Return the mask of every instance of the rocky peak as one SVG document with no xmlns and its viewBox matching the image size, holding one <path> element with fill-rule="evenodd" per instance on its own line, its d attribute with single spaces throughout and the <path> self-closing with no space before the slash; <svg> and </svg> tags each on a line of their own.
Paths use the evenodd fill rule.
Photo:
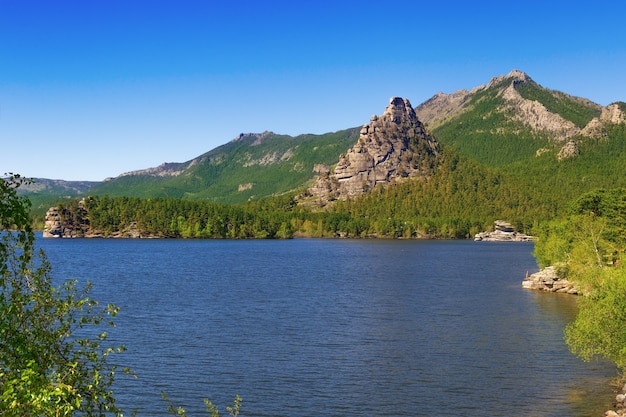
<svg viewBox="0 0 626 417">
<path fill-rule="evenodd" d="M 580 150 L 578 145 L 575 140 L 570 140 L 562 147 L 557 156 L 557 159 L 560 160 L 566 159 L 578 156 L 580 155 Z"/>
<path fill-rule="evenodd" d="M 515 83 L 524 82 L 534 82 L 527 74 L 519 70 L 515 69 L 505 75 L 493 77 L 488 84 L 487 87 L 488 88 L 492 87 L 502 82 L 502 81 L 509 80 Z"/>
<path fill-rule="evenodd" d="M 251 146 L 260 145 L 263 141 L 265 139 L 269 136 L 275 134 L 270 131 L 265 131 L 262 133 L 240 133 L 240 135 L 232 140 L 232 142 L 247 141 L 251 142 Z"/>
<path fill-rule="evenodd" d="M 323 205 L 330 199 L 344 199 L 360 195 L 378 184 L 388 184 L 405 178 L 418 176 L 427 177 L 435 163 L 434 159 L 440 152 L 438 142 L 424 129 L 408 99 L 394 96 L 381 116 L 374 115 L 369 122 L 362 127 L 358 141 L 339 161 L 332 173 L 321 173 L 314 186 L 309 189 L 309 193 L 316 197 L 319 203 Z"/>
<path fill-rule="evenodd" d="M 624 110 L 626 107 L 623 103 L 612 103 L 601 109 L 601 113 L 599 117 L 595 117 L 580 131 L 583 136 L 599 139 L 603 139 L 607 137 L 606 124 L 615 124 L 626 123 L 626 114 Z"/>
<path fill-rule="evenodd" d="M 406 120 L 415 121 L 417 120 L 416 114 L 411 105 L 408 99 L 404 99 L 400 97 L 394 97 L 390 99 L 390 102 L 383 114 L 382 118 L 388 117 L 393 123 L 399 124 Z"/>
</svg>

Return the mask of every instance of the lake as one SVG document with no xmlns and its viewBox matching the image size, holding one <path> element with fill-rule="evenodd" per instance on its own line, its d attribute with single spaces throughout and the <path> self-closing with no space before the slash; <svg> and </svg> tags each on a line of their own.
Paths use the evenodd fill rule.
<svg viewBox="0 0 626 417">
<path fill-rule="evenodd" d="M 539 270 L 532 254 L 533 244 L 456 241 L 336 240 L 299 239 L 282 241 L 38 239 L 38 244 L 47 252 L 55 278 L 93 281 L 92 298 L 122 307 L 109 339 L 125 344 L 128 351 L 114 358 L 123 366 L 131 366 L 139 378 L 119 376 L 115 389 L 119 403 L 127 412 L 137 408 L 139 416 L 166 415 L 167 405 L 160 399 L 163 390 L 191 416 L 204 415 L 203 397 L 212 400 L 224 414 L 237 393 L 243 398 L 242 416 L 423 416 L 446 415 L 475 416 L 601 416 L 614 399 L 609 385 L 616 372 L 611 365 L 600 362 L 585 363 L 570 354 L 563 340 L 563 328 L 575 315 L 577 297 L 528 291 L 520 287 L 525 274 Z"/>
</svg>

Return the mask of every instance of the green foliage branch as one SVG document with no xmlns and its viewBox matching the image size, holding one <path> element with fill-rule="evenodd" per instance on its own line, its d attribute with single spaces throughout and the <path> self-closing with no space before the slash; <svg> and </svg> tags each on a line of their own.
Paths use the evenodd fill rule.
<svg viewBox="0 0 626 417">
<path fill-rule="evenodd" d="M 37 251 L 29 214 L 29 201 L 18 195 L 16 190 L 27 181 L 18 175 L 11 175 L 0 182 L 0 415 L 15 416 L 65 416 L 82 415 L 86 416 L 123 415 L 117 406 L 111 388 L 118 367 L 110 362 L 112 354 L 122 352 L 125 348 L 111 346 L 107 341 L 106 327 L 112 326 L 118 309 L 115 305 L 99 306 L 98 302 L 88 297 L 90 285 L 80 289 L 76 281 L 67 281 L 57 288 L 53 285 L 50 265 L 43 251 Z"/>
<path fill-rule="evenodd" d="M 577 285 L 584 295 L 580 300 L 577 316 L 565 329 L 565 339 L 571 350 L 585 360 L 600 358 L 608 359 L 614 363 L 624 372 L 626 368 L 626 269 L 623 265 L 626 242 L 626 188 L 607 190 L 603 189 L 583 194 L 570 205 L 567 215 L 542 227 L 535 248 L 535 254 L 541 266 L 560 265 L 559 273 L 566 276 Z"/>
</svg>

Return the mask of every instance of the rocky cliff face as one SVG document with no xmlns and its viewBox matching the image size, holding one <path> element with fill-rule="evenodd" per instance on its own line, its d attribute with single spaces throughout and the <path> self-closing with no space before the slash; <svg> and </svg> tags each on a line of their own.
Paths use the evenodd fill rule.
<svg viewBox="0 0 626 417">
<path fill-rule="evenodd" d="M 71 212 L 63 209 L 60 210 L 56 207 L 49 208 L 46 214 L 43 235 L 44 238 L 57 238 L 61 237 L 65 238 L 84 237 L 89 229 L 89 225 L 87 211 L 84 204 L 84 200 L 81 200 L 78 204 L 77 208 Z"/>
<path fill-rule="evenodd" d="M 606 128 L 606 124 L 619 124 L 626 123 L 626 115 L 623 103 L 612 103 L 602 109 L 600 116 L 592 119 L 580 132 L 583 136 L 601 139 L 607 137 Z"/>
<path fill-rule="evenodd" d="M 545 89 L 532 80 L 525 72 L 514 70 L 505 75 L 493 77 L 488 84 L 476 87 L 470 91 L 460 90 L 451 94 L 439 93 L 416 108 L 417 115 L 429 128 L 433 128 L 470 109 L 471 105 L 471 99 L 479 93 L 492 90 L 502 98 L 502 105 L 494 111 L 506 114 L 514 121 L 520 122 L 535 132 L 546 133 L 558 142 L 562 142 L 580 133 L 582 129 L 560 115 L 550 111 L 539 101 L 526 99 L 521 95 L 516 87 L 525 83 L 548 92 L 557 100 L 566 100 L 579 103 L 581 105 L 600 110 L 600 106 L 588 100 L 559 92 Z"/>
<path fill-rule="evenodd" d="M 76 203 L 76 207 L 65 207 L 60 209 L 56 207 L 50 207 L 46 213 L 43 235 L 44 238 L 101 238 L 105 237 L 114 238 L 133 238 L 152 237 L 150 236 L 141 235 L 135 222 L 131 223 L 129 227 L 121 231 L 109 234 L 105 234 L 92 231 L 89 222 L 89 213 L 84 199 Z"/>
<path fill-rule="evenodd" d="M 408 99 L 393 97 L 382 116 L 371 116 L 371 121 L 362 127 L 358 141 L 340 160 L 332 172 L 321 169 L 315 184 L 309 189 L 309 193 L 322 205 L 333 199 L 344 199 L 360 195 L 379 184 L 389 184 L 410 177 L 428 177 L 436 162 L 436 157 L 441 153 L 438 143 L 426 130 L 418 118 Z"/>
</svg>

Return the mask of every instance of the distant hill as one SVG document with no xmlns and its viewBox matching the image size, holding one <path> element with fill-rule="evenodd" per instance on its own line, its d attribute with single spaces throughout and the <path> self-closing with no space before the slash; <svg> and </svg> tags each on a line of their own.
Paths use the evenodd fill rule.
<svg viewBox="0 0 626 417">
<path fill-rule="evenodd" d="M 28 196 L 32 205 L 32 211 L 36 214 L 42 214 L 56 201 L 60 201 L 78 198 L 87 194 L 91 188 L 99 184 L 99 182 L 85 181 L 69 181 L 53 179 L 37 178 L 32 178 L 32 183 L 28 184 L 23 184 L 18 190 L 19 194 Z"/>
<path fill-rule="evenodd" d="M 308 182 L 312 182 L 317 172 L 337 163 L 341 154 L 346 152 L 358 139 L 359 128 L 353 128 L 320 135 L 307 134 L 294 137 L 267 132 L 259 134 L 243 134 L 229 142 L 185 163 L 166 163 L 154 168 L 145 169 L 126 173 L 97 185 L 90 190 L 90 194 L 117 196 L 150 197 L 172 197 L 235 204 L 287 192 L 305 186 Z"/>
</svg>

